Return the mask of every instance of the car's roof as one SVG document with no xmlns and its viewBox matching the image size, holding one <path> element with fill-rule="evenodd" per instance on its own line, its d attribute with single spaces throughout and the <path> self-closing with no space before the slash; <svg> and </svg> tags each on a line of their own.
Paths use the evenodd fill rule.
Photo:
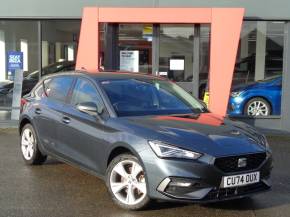
<svg viewBox="0 0 290 217">
<path fill-rule="evenodd" d="M 62 75 L 84 75 L 92 78 L 96 80 L 102 80 L 121 79 L 139 79 L 150 80 L 154 79 L 167 80 L 164 78 L 160 77 L 146 74 L 142 73 L 125 72 L 117 71 L 114 72 L 110 71 L 95 72 L 81 71 L 71 71 L 67 72 L 64 72 L 58 73 L 51 75 L 46 76 L 46 78 L 48 77 L 52 77 Z"/>
</svg>

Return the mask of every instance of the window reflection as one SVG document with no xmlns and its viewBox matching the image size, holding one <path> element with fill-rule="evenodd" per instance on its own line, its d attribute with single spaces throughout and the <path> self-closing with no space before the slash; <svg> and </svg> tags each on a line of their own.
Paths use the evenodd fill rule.
<svg viewBox="0 0 290 217">
<path fill-rule="evenodd" d="M 37 21 L 6 21 L 2 20 L 4 21 L 0 21 L 0 107 L 6 110 L 11 109 L 12 103 L 13 91 L 15 74 L 15 70 L 9 68 L 7 63 L 8 59 L 8 52 L 23 52 L 23 64 L 24 76 L 38 69 L 39 54 L 38 51 L 38 37 L 37 32 L 38 28 Z M 27 82 L 23 84 L 23 90 L 22 90 L 24 94 L 28 93 L 29 85 Z M 0 114 L 0 120 L 5 119 L 10 116 L 5 114 L 5 115 Z"/>
<path fill-rule="evenodd" d="M 256 21 L 245 21 L 243 25 L 239 47 L 238 56 L 235 67 L 232 85 L 232 91 L 229 102 L 229 114 L 234 115 L 242 115 L 258 117 L 273 115 L 280 115 L 281 111 L 281 96 L 283 65 L 284 33 L 284 22 Z"/>
<path fill-rule="evenodd" d="M 159 74 L 168 78 L 174 81 L 181 82 L 191 82 L 193 77 L 193 49 L 194 25 L 182 25 L 160 25 L 160 33 L 159 62 Z"/>
<path fill-rule="evenodd" d="M 153 24 L 119 24 L 119 37 L 118 41 L 119 55 L 119 69 L 123 71 L 141 72 L 151 74 L 152 72 L 152 46 L 153 28 Z"/>
</svg>

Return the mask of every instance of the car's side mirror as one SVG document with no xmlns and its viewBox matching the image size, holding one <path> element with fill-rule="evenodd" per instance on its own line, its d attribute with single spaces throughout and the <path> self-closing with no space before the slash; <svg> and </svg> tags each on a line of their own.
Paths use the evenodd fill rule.
<svg viewBox="0 0 290 217">
<path fill-rule="evenodd" d="M 100 115 L 102 114 L 104 109 L 103 106 L 99 106 L 93 102 L 85 102 L 77 104 L 76 108 L 80 111 L 88 114 L 96 116 L 96 115 Z"/>
</svg>

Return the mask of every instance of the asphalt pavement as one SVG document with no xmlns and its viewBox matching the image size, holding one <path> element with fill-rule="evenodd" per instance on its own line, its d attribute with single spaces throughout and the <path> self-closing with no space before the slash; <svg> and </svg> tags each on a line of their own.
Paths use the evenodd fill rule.
<svg viewBox="0 0 290 217">
<path fill-rule="evenodd" d="M 0 217 L 23 217 L 88 217 L 92 216 L 97 217 L 101 216 L 108 217 L 139 217 L 144 216 L 157 217 L 161 216 L 170 217 L 274 217 L 290 217 L 290 137 L 277 135 L 268 137 L 271 146 L 273 150 L 274 160 L 274 169 L 272 175 L 273 187 L 271 191 L 266 193 L 257 195 L 250 198 L 233 201 L 221 202 L 213 204 L 203 205 L 180 203 L 173 203 L 157 202 L 150 206 L 147 210 L 135 212 L 122 210 L 113 204 L 103 182 L 97 178 L 78 169 L 49 158 L 47 162 L 40 166 L 28 166 L 24 164 L 20 152 L 18 135 L 16 129 L 0 129 Z"/>
</svg>

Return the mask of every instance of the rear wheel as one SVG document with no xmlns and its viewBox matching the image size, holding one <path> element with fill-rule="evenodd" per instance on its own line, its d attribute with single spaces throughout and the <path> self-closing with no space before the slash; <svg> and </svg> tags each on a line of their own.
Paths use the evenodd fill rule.
<svg viewBox="0 0 290 217">
<path fill-rule="evenodd" d="M 248 115 L 249 116 L 269 116 L 271 113 L 271 107 L 269 103 L 264 99 L 259 97 L 257 97 L 248 101 L 245 106 L 244 110 L 244 114 Z"/>
<path fill-rule="evenodd" d="M 130 154 L 122 154 L 113 159 L 110 164 L 107 170 L 106 184 L 114 202 L 121 207 L 125 209 L 132 210 L 137 210 L 144 209 L 148 204 L 150 200 L 147 193 L 147 187 L 144 169 L 143 168 L 137 158 Z"/>
<path fill-rule="evenodd" d="M 32 125 L 30 124 L 26 124 L 23 128 L 21 132 L 21 140 L 20 142 L 22 155 L 24 160 L 26 164 L 32 165 L 36 165 L 41 164 L 46 161 L 47 156 L 42 154 L 39 149 L 38 146 L 38 140 L 34 129 Z"/>
</svg>

